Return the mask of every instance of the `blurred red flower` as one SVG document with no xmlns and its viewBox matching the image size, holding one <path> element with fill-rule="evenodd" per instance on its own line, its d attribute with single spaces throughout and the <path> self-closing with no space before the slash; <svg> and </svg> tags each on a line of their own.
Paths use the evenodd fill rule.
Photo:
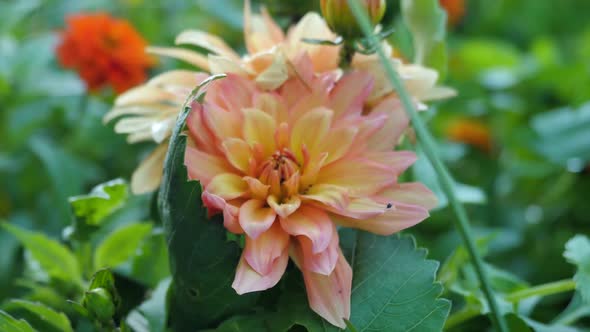
<svg viewBox="0 0 590 332">
<path fill-rule="evenodd" d="M 448 24 L 453 26 L 459 23 L 465 14 L 466 8 L 465 0 L 440 0 L 440 5 L 444 8 L 447 13 L 448 17 Z"/>
<path fill-rule="evenodd" d="M 152 58 L 145 53 L 147 43 L 127 21 L 114 18 L 105 13 L 95 13 L 91 14 L 78 14 L 67 17 L 67 29 L 62 32 L 61 41 L 56 50 L 59 61 L 64 67 L 76 70 L 91 92 L 108 85 L 112 86 L 117 93 L 123 92 L 134 86 L 144 82 L 147 76 L 146 71 L 154 62 Z"/>
</svg>

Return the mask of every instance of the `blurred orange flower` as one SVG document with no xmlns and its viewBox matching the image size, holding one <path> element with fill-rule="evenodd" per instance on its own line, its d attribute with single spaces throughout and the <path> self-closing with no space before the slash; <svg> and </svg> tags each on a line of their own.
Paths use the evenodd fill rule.
<svg viewBox="0 0 590 332">
<path fill-rule="evenodd" d="M 448 17 L 448 24 L 453 26 L 459 23 L 464 16 L 466 7 L 465 0 L 440 0 L 440 5 L 444 8 L 447 13 Z"/>
<path fill-rule="evenodd" d="M 152 58 L 145 53 L 147 43 L 127 21 L 114 18 L 105 13 L 97 13 L 93 14 L 78 14 L 70 16 L 66 19 L 68 27 L 62 32 L 61 41 L 56 50 L 59 61 L 64 67 L 76 70 L 91 92 L 108 85 L 112 86 L 117 93 L 123 92 L 134 86 L 144 82 L 147 76 L 146 71 L 154 62 Z"/>
<path fill-rule="evenodd" d="M 492 141 L 490 131 L 488 126 L 476 120 L 468 119 L 459 119 L 450 124 L 447 128 L 446 135 L 450 140 L 471 145 L 485 152 L 490 152 L 492 148 Z"/>
</svg>

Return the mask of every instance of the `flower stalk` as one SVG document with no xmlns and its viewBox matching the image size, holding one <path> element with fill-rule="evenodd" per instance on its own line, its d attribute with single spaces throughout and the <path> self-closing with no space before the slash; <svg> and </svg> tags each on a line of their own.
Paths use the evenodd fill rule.
<svg viewBox="0 0 590 332">
<path fill-rule="evenodd" d="M 417 112 L 413 102 L 402 83 L 398 75 L 381 47 L 377 46 L 376 49 L 378 55 L 382 62 L 385 71 L 391 83 L 397 92 L 419 138 L 425 152 L 428 158 L 433 165 L 442 188 L 448 198 L 451 205 L 457 217 L 456 222 L 456 226 L 469 253 L 481 285 L 490 308 L 493 323 L 498 331 L 507 332 L 507 325 L 496 301 L 489 281 L 483 267 L 483 261 L 476 248 L 468 218 L 465 208 L 456 197 L 454 180 L 444 164 L 436 152 L 436 143 Z M 372 45 L 378 45 L 378 40 L 373 33 L 370 21 L 359 2 L 355 0 L 347 0 L 354 15 L 366 37 Z"/>
</svg>

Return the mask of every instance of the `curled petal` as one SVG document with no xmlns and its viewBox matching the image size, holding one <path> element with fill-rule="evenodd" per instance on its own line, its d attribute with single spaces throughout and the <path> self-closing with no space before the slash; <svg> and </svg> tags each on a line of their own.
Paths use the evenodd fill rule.
<svg viewBox="0 0 590 332">
<path fill-rule="evenodd" d="M 344 329 L 346 326 L 344 319 L 349 319 L 350 315 L 350 304 L 352 280 L 352 270 L 339 248 L 338 250 L 338 257 L 336 265 L 332 273 L 328 276 L 317 273 L 304 269 L 302 270 L 309 303 L 312 310 L 332 324 Z"/>
<path fill-rule="evenodd" d="M 299 208 L 301 204 L 301 199 L 297 196 L 293 196 L 286 200 L 281 202 L 279 202 L 276 196 L 272 195 L 267 198 L 267 202 L 272 209 L 276 212 L 276 214 L 283 218 L 287 217 L 293 213 Z"/>
<path fill-rule="evenodd" d="M 243 137 L 251 146 L 256 143 L 260 144 L 266 156 L 270 156 L 275 150 L 275 144 L 272 138 L 275 133 L 276 127 L 275 120 L 268 114 L 260 110 L 251 108 L 243 110 L 244 116 Z"/>
<path fill-rule="evenodd" d="M 243 172 L 246 173 L 249 171 L 250 160 L 252 153 L 250 146 L 244 141 L 240 139 L 236 138 L 229 138 L 223 141 L 222 145 L 225 155 L 227 159 L 234 167 Z"/>
<path fill-rule="evenodd" d="M 312 158 L 320 153 L 319 148 L 322 143 L 329 132 L 332 121 L 333 112 L 326 108 L 317 108 L 306 113 L 294 124 L 291 136 L 291 150 L 298 156 L 300 161 L 304 158 L 301 156 L 303 145 L 307 148 Z"/>
<path fill-rule="evenodd" d="M 336 265 L 339 255 L 339 237 L 337 231 L 334 230 L 329 246 L 323 251 L 319 253 L 313 253 L 312 248 L 313 244 L 307 237 L 303 236 L 298 237 L 299 245 L 303 262 L 303 264 L 300 268 L 316 273 L 328 276 L 332 273 Z"/>
<path fill-rule="evenodd" d="M 261 275 L 251 268 L 245 259 L 244 254 L 243 253 L 238 265 L 232 287 L 237 293 L 241 295 L 246 293 L 265 290 L 271 288 L 276 285 L 284 273 L 289 259 L 288 250 L 286 250 L 276 259 L 275 259 L 272 267 L 269 273 L 265 275 Z"/>
<path fill-rule="evenodd" d="M 333 185 L 325 184 L 317 184 L 309 188 L 302 197 L 303 199 L 314 201 L 330 207 L 336 210 L 344 210 L 349 205 L 348 192 L 346 188 Z"/>
<path fill-rule="evenodd" d="M 246 182 L 239 176 L 235 174 L 227 173 L 223 173 L 214 177 L 207 186 L 205 190 L 210 193 L 218 196 L 226 200 L 229 200 L 244 196 L 248 191 L 248 187 Z"/>
<path fill-rule="evenodd" d="M 275 223 L 272 227 L 255 239 L 246 236 L 246 242 L 243 254 L 250 267 L 261 275 L 267 275 L 271 273 L 276 260 L 281 258 L 281 257 L 287 249 L 289 244 L 289 234 L 283 231 L 279 224 Z"/>
<path fill-rule="evenodd" d="M 184 163 L 187 167 L 188 175 L 189 179 L 198 180 L 205 187 L 207 187 L 212 178 L 219 174 L 231 172 L 231 168 L 225 160 L 217 156 L 206 153 L 194 147 L 187 146 L 185 150 Z"/>
<path fill-rule="evenodd" d="M 239 212 L 239 222 L 247 235 L 253 239 L 257 238 L 271 227 L 276 217 L 275 211 L 271 208 L 265 207 L 265 202 L 262 200 L 251 199 L 242 205 Z"/>
<path fill-rule="evenodd" d="M 255 178 L 251 177 L 244 177 L 244 179 L 247 183 L 249 187 L 250 191 L 250 192 L 254 198 L 261 200 L 265 200 L 268 195 L 268 193 L 270 186 L 264 184 L 259 180 Z"/>
<path fill-rule="evenodd" d="M 326 212 L 320 209 L 313 207 L 304 205 L 299 207 L 299 209 L 286 218 L 280 218 L 281 225 L 285 231 L 294 236 L 304 236 L 310 239 L 312 243 L 312 252 L 317 254 L 325 250 L 329 245 L 333 235 L 334 230 L 332 222 Z"/>
<path fill-rule="evenodd" d="M 239 208 L 231 204 L 225 204 L 225 207 L 223 209 L 223 213 L 224 227 L 229 231 L 235 234 L 241 234 L 245 233 L 239 223 Z"/>
</svg>

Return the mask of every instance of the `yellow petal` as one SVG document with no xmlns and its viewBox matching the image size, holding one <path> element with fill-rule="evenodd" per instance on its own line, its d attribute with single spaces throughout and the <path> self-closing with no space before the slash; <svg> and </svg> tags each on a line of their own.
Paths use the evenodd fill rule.
<svg viewBox="0 0 590 332">
<path fill-rule="evenodd" d="M 211 182 L 206 186 L 206 191 L 210 193 L 218 196 L 222 198 L 227 201 L 233 199 L 244 196 L 248 191 L 248 186 L 246 182 L 239 176 L 235 174 L 228 173 L 224 173 L 216 176 L 212 178 Z"/>
<path fill-rule="evenodd" d="M 185 30 L 179 34 L 176 38 L 175 42 L 177 45 L 184 44 L 188 44 L 200 47 L 208 50 L 216 54 L 224 56 L 239 61 L 240 57 L 233 49 L 226 44 L 224 40 L 216 36 L 200 30 Z"/>
<path fill-rule="evenodd" d="M 291 149 L 302 163 L 303 159 L 302 149 L 304 145 L 309 152 L 311 158 L 313 158 L 323 151 L 318 150 L 329 131 L 332 121 L 333 112 L 326 108 L 320 107 L 309 111 L 296 121 L 293 127 L 291 137 Z"/>
<path fill-rule="evenodd" d="M 163 170 L 163 166 L 168 146 L 167 142 L 162 143 L 145 159 L 141 163 L 132 175 L 131 184 L 131 189 L 134 194 L 141 194 L 151 192 L 157 189 L 161 181 Z"/>
<path fill-rule="evenodd" d="M 252 157 L 252 152 L 250 146 L 244 141 L 240 139 L 236 138 L 229 138 L 223 141 L 222 146 L 226 157 L 229 162 L 235 167 L 246 174 L 249 170 L 250 160 Z"/>
<path fill-rule="evenodd" d="M 272 155 L 275 151 L 275 147 L 274 136 L 276 128 L 276 123 L 272 116 L 260 110 L 251 108 L 243 110 L 244 118 L 244 122 L 243 135 L 246 142 L 252 146 L 257 143 L 261 145 L 265 157 Z"/>
<path fill-rule="evenodd" d="M 169 57 L 184 61 L 192 65 L 207 71 L 209 71 L 209 64 L 206 56 L 190 50 L 179 48 L 153 47 L 148 47 L 146 51 L 149 53 L 161 56 Z"/>
</svg>

